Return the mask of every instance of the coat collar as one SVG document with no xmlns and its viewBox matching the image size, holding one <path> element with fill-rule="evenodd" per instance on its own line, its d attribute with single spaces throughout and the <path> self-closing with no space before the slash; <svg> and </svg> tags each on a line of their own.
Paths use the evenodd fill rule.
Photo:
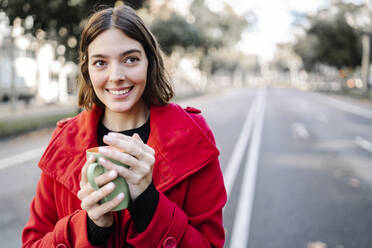
<svg viewBox="0 0 372 248">
<path fill-rule="evenodd" d="M 171 188 L 176 184 L 202 168 L 218 156 L 219 152 L 206 133 L 207 127 L 205 122 L 197 121 L 183 109 L 179 106 L 175 104 L 170 104 L 166 106 L 151 106 L 150 111 L 150 135 L 147 144 L 155 149 L 155 163 L 153 171 L 153 177 L 154 183 L 159 191 L 165 192 Z M 84 111 L 72 119 L 55 131 L 51 141 L 39 162 L 39 166 L 43 171 L 76 194 L 80 187 L 79 185 L 81 170 L 86 160 L 85 150 L 91 147 L 97 146 L 97 129 L 99 121 L 103 111 L 96 107 L 90 111 Z"/>
</svg>

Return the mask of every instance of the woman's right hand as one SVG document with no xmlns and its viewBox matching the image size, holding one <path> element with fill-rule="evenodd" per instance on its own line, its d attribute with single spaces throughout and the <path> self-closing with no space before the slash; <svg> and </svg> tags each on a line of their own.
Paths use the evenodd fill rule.
<svg viewBox="0 0 372 248">
<path fill-rule="evenodd" d="M 117 172 L 113 170 L 108 171 L 101 175 L 95 178 L 96 183 L 100 188 L 96 190 L 89 184 L 87 176 L 87 172 L 88 168 L 91 163 L 95 162 L 95 158 L 96 157 L 92 156 L 87 159 L 87 161 L 83 167 L 81 173 L 80 189 L 78 192 L 78 197 L 81 201 L 81 208 L 87 211 L 89 217 L 97 226 L 104 227 L 109 227 L 113 225 L 114 221 L 112 209 L 114 209 L 124 199 L 124 195 L 121 192 L 117 197 L 110 201 L 100 205 L 98 202 L 113 191 L 115 186 L 113 182 L 110 182 L 118 176 Z M 102 187 L 100 186 L 105 185 Z"/>
</svg>

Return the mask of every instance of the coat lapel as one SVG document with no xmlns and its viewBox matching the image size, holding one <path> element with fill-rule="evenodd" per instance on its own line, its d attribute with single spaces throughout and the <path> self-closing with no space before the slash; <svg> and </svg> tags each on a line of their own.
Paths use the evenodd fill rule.
<svg viewBox="0 0 372 248">
<path fill-rule="evenodd" d="M 207 135 L 185 110 L 175 104 L 171 104 L 166 107 L 156 106 L 152 106 L 150 121 L 151 131 L 148 144 L 156 150 L 156 162 L 154 166 L 153 177 L 154 183 L 160 191 L 164 192 L 168 190 L 177 183 L 183 180 L 203 167 L 218 156 L 219 152 Z"/>
<path fill-rule="evenodd" d="M 54 178 L 60 183 L 66 187 L 76 195 L 80 187 L 81 170 L 86 160 L 86 149 L 97 146 L 97 133 L 98 123 L 103 111 L 96 106 L 92 111 L 84 111 L 69 121 L 60 129 L 56 129 L 50 142 L 39 163 L 39 167 L 50 176 Z"/>
</svg>

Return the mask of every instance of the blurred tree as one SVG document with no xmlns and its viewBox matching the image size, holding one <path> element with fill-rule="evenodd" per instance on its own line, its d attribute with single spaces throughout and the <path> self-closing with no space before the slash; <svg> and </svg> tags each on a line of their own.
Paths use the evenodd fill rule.
<svg viewBox="0 0 372 248">
<path fill-rule="evenodd" d="M 237 15 L 231 7 L 226 4 L 223 10 L 216 12 L 209 9 L 204 0 L 193 0 L 188 11 L 182 15 L 177 13 L 165 2 L 155 14 L 157 18 L 150 21 L 152 31 L 157 38 L 163 51 L 169 56 L 177 49 L 181 48 L 187 53 L 191 53 L 197 58 L 199 69 L 209 75 L 217 71 L 225 70 L 233 74 L 239 67 L 239 61 L 242 57 L 242 55 L 235 57 L 236 53 L 232 54 L 233 47 L 241 38 L 241 34 L 253 24 L 255 17 L 250 11 L 243 16 Z M 225 52 L 230 50 L 230 54 Z M 250 20 L 251 24 L 246 20 Z"/>
<path fill-rule="evenodd" d="M 154 34 L 157 38 L 163 51 L 168 55 L 172 53 L 176 47 L 182 47 L 186 49 L 199 47 L 201 44 L 201 35 L 200 31 L 196 26 L 191 24 L 187 22 L 185 18 L 176 13 L 172 12 L 168 18 L 164 19 L 155 19 L 150 28 Z"/>
<path fill-rule="evenodd" d="M 319 63 L 320 63 L 341 68 L 349 67 L 354 68 L 360 65 L 361 59 L 361 44 L 359 34 L 347 23 L 345 15 L 348 13 L 358 10 L 359 6 L 352 3 L 347 3 L 340 1 L 333 1 L 332 6 L 326 9 L 319 10 L 315 15 L 305 15 L 304 18 L 307 27 L 302 27 L 305 31 L 305 35 L 298 38 L 294 46 L 294 50 L 303 60 L 305 69 L 310 70 L 314 70 Z"/>
<path fill-rule="evenodd" d="M 212 12 L 205 4 L 205 0 L 193 0 L 190 6 L 190 13 L 188 17 L 181 16 L 165 6 L 159 14 L 160 18 L 154 20 L 151 26 L 151 29 L 156 36 L 163 50 L 169 55 L 177 47 L 182 47 L 186 49 L 190 48 L 199 48 L 203 49 L 203 54 L 208 54 L 209 49 L 216 48 L 226 47 L 234 45 L 241 39 L 241 35 L 244 29 L 248 28 L 248 23 L 245 17 L 237 15 L 229 5 L 226 5 L 224 10 L 219 12 Z M 168 15 L 163 14 L 167 11 L 169 11 Z"/>
<path fill-rule="evenodd" d="M 209 9 L 205 4 L 205 0 L 193 0 L 189 10 L 194 18 L 193 24 L 200 30 L 202 43 L 201 44 L 206 54 L 210 48 L 216 48 L 232 46 L 233 45 L 240 41 L 242 32 L 248 28 L 248 23 L 244 16 L 240 16 L 236 14 L 233 10 L 231 6 L 225 4 L 225 8 L 219 12 L 214 12 Z"/>
<path fill-rule="evenodd" d="M 223 62 L 222 56 L 208 56 L 211 52 L 215 53 L 219 51 L 222 51 L 221 48 L 226 48 L 231 47 L 240 41 L 243 31 L 253 24 L 248 22 L 244 16 L 240 16 L 235 13 L 231 6 L 226 4 L 224 9 L 218 12 L 214 12 L 207 7 L 204 0 L 193 0 L 193 1 L 190 7 L 190 12 L 194 18 L 193 24 L 195 25 L 200 32 L 201 42 L 200 46 L 201 52 L 199 68 L 203 71 L 207 72 L 208 75 L 215 71 L 217 66 L 225 66 L 230 67 L 229 70 L 234 72 L 237 67 L 237 63 L 227 63 Z"/>
<path fill-rule="evenodd" d="M 89 0 L 31 0 L 27 1 L 21 0 L 0 0 L 0 8 L 7 14 L 12 24 L 17 18 L 21 18 L 25 28 L 25 32 L 31 33 L 40 39 L 46 39 L 55 40 L 64 47 L 60 47 L 59 52 L 63 54 L 67 60 L 76 61 L 78 57 L 77 54 L 78 41 L 84 24 L 84 19 L 88 17 L 95 10 L 100 8 L 100 6 L 111 6 L 125 2 L 126 4 L 131 6 L 136 9 L 144 6 L 145 0 L 127 0 L 123 1 L 107 0 L 87 1 Z"/>
</svg>

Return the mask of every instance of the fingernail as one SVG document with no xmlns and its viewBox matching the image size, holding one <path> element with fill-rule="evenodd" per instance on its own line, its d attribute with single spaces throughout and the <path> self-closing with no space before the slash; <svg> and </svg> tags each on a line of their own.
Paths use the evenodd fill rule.
<svg viewBox="0 0 372 248">
<path fill-rule="evenodd" d="M 112 170 L 109 172 L 109 175 L 111 178 L 116 177 L 117 173 L 116 175 L 116 171 Z"/>
<path fill-rule="evenodd" d="M 124 193 L 119 193 L 117 196 L 118 199 L 123 199 L 124 197 Z"/>
<path fill-rule="evenodd" d="M 107 184 L 107 188 L 110 190 L 114 188 L 114 183 L 110 182 L 111 183 Z"/>
<path fill-rule="evenodd" d="M 107 135 L 106 135 L 102 138 L 105 138 L 103 139 L 109 142 L 113 140 L 112 137 L 111 137 Z"/>
</svg>

